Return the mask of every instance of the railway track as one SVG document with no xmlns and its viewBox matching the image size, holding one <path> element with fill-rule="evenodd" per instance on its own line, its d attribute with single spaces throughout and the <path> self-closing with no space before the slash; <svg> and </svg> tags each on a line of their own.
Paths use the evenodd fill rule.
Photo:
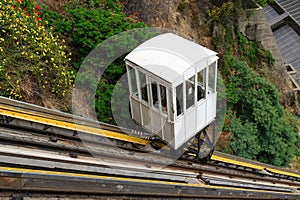
<svg viewBox="0 0 300 200">
<path fill-rule="evenodd" d="M 224 199 L 224 198 L 267 199 L 277 198 L 282 199 L 299 199 L 300 174 L 292 171 L 285 170 L 271 166 L 219 153 L 215 153 L 209 163 L 205 164 L 182 160 L 174 161 L 170 158 L 162 156 L 155 151 L 149 153 L 136 147 L 133 143 L 140 145 L 148 145 L 149 141 L 143 138 L 136 139 L 134 130 L 132 136 L 126 137 L 124 142 L 121 138 L 114 138 L 122 133 L 119 128 L 80 118 L 80 131 L 86 133 L 86 140 L 91 143 L 88 147 L 92 147 L 93 157 L 77 135 L 78 130 L 74 124 L 74 116 L 67 114 L 3 98 L 0 98 L 0 112 L 2 119 L 0 130 L 0 187 L 7 197 L 15 195 L 32 197 L 39 195 L 49 197 L 55 192 L 61 196 L 68 195 L 75 197 L 79 195 L 92 196 L 96 194 L 107 195 L 115 198 L 121 196 L 151 198 L 159 196 L 165 198 L 178 197 L 191 198 L 189 197 Z M 110 138 L 119 141 L 114 145 L 106 144 L 105 138 L 112 133 Z M 118 145 L 129 140 L 129 145 Z M 98 130 L 90 134 L 94 128 Z M 101 126 L 102 130 L 97 127 Z"/>
</svg>

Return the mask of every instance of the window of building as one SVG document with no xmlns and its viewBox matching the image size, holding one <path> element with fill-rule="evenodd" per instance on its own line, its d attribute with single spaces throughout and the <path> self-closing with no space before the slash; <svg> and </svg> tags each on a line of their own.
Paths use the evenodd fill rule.
<svg viewBox="0 0 300 200">
<path fill-rule="evenodd" d="M 129 66 L 126 67 L 128 67 L 129 79 L 131 87 L 130 86 L 131 91 L 130 91 L 132 96 L 134 96 L 138 97 L 137 87 L 137 83 L 135 69 Z"/>
<path fill-rule="evenodd" d="M 158 88 L 157 90 L 158 85 L 155 81 L 151 81 L 150 87 L 151 87 L 152 102 L 152 106 L 158 109 L 159 108 L 158 105 L 159 101 L 158 103 Z"/>
<path fill-rule="evenodd" d="M 211 64 L 210 63 L 208 70 L 209 74 L 208 83 L 208 88 L 209 88 L 208 92 L 210 93 L 210 92 L 214 93 L 216 89 L 216 62 L 215 62 Z"/>
<path fill-rule="evenodd" d="M 141 90 L 141 96 L 142 100 L 145 100 L 143 101 L 148 102 L 148 91 L 147 86 L 146 75 L 143 73 L 139 71 L 139 81 L 140 87 L 139 87 Z"/>
<path fill-rule="evenodd" d="M 206 88 L 206 69 L 204 69 L 200 71 L 197 74 L 197 101 L 201 101 L 200 100 L 205 98 Z"/>
<path fill-rule="evenodd" d="M 167 102 L 167 94 L 166 87 L 161 85 L 160 86 L 161 102 L 162 111 L 165 115 L 166 114 L 168 113 L 167 106 L 168 105 Z"/>
<path fill-rule="evenodd" d="M 188 109 L 194 105 L 195 101 L 195 76 L 193 76 L 187 80 L 186 81 L 186 109 Z"/>
<path fill-rule="evenodd" d="M 182 83 L 176 87 L 176 102 L 177 116 L 181 115 L 183 112 L 183 83 Z"/>
</svg>

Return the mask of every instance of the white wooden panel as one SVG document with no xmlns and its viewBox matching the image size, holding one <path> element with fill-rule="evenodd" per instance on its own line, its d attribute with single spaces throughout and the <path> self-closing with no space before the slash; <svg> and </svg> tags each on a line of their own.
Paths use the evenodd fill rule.
<svg viewBox="0 0 300 200">
<path fill-rule="evenodd" d="M 162 138 L 161 132 L 162 128 L 161 121 L 161 117 L 159 113 L 160 112 L 156 112 L 152 110 L 151 111 L 151 122 L 152 132 L 158 135 Z"/>
<path fill-rule="evenodd" d="M 215 118 L 216 114 L 216 99 L 217 93 L 215 93 L 210 95 L 209 95 L 207 99 L 207 122 L 210 122 Z"/>
<path fill-rule="evenodd" d="M 151 130 L 151 114 L 149 109 L 148 106 L 147 106 L 143 104 L 141 104 L 142 121 L 142 124 L 147 130 Z"/>
<path fill-rule="evenodd" d="M 193 107 L 188 113 L 187 111 L 185 118 L 185 122 L 186 134 L 184 142 L 185 142 L 190 139 L 190 138 L 194 136 L 196 129 L 196 108 Z"/>
<path fill-rule="evenodd" d="M 196 126 L 197 131 L 199 131 L 205 126 L 206 122 L 206 103 L 207 105 L 206 101 L 199 101 L 201 102 L 197 102 L 197 106 L 196 111 L 197 116 L 196 119 L 197 119 Z"/>
<path fill-rule="evenodd" d="M 175 140 L 174 136 L 173 125 L 172 123 L 168 123 L 165 119 L 165 121 L 163 121 L 162 139 L 172 146 L 174 146 L 175 143 L 174 138 Z"/>
<path fill-rule="evenodd" d="M 131 97 L 131 104 L 132 116 L 133 120 L 135 120 L 138 124 L 142 124 L 141 115 L 140 106 L 140 102 L 136 100 L 137 99 Z"/>
<path fill-rule="evenodd" d="M 185 140 L 185 133 L 184 118 L 182 117 L 181 119 L 177 120 L 177 121 L 174 128 L 175 130 L 174 129 L 175 134 L 174 147 L 176 149 L 182 145 L 184 140 Z"/>
</svg>

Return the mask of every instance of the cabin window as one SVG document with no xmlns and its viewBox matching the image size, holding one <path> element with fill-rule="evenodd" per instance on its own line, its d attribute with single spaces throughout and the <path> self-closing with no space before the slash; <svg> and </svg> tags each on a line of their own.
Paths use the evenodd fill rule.
<svg viewBox="0 0 300 200">
<path fill-rule="evenodd" d="M 214 93 L 216 89 L 216 62 L 215 62 L 211 64 L 210 63 L 208 71 L 209 73 L 208 88 L 209 88 L 208 92 L 210 93 L 210 92 Z"/>
<path fill-rule="evenodd" d="M 186 81 L 186 109 L 188 109 L 194 105 L 195 101 L 195 76 L 192 77 L 187 80 Z"/>
<path fill-rule="evenodd" d="M 200 100 L 205 98 L 206 78 L 206 69 L 204 69 L 200 71 L 197 74 L 197 101 L 201 101 Z"/>
<path fill-rule="evenodd" d="M 154 107 L 158 109 L 158 102 L 159 104 L 158 100 L 158 96 L 157 83 L 155 81 L 151 81 L 150 87 L 151 89 L 152 105 L 151 103 L 152 107 Z"/>
<path fill-rule="evenodd" d="M 171 89 L 169 88 L 167 88 L 167 104 L 168 118 L 169 120 L 174 121 L 174 113 L 175 111 L 173 105 L 173 94 Z"/>
<path fill-rule="evenodd" d="M 160 86 L 160 91 L 161 99 L 161 103 L 162 113 L 166 114 L 168 113 L 167 106 L 168 105 L 167 102 L 167 94 L 166 87 L 161 85 Z"/>
<path fill-rule="evenodd" d="M 128 74 L 130 83 L 128 83 L 132 86 L 130 88 L 131 96 L 135 96 L 138 97 L 137 86 L 135 69 L 129 66 L 127 66 L 128 68 Z"/>
<path fill-rule="evenodd" d="M 139 84 L 140 87 L 139 87 L 141 90 L 141 96 L 142 100 L 145 100 L 143 101 L 148 102 L 148 92 L 146 79 L 146 75 L 143 73 L 139 71 L 139 82 L 140 86 Z"/>
<path fill-rule="evenodd" d="M 177 116 L 181 115 L 183 112 L 183 83 L 182 83 L 176 87 L 176 102 Z"/>
</svg>

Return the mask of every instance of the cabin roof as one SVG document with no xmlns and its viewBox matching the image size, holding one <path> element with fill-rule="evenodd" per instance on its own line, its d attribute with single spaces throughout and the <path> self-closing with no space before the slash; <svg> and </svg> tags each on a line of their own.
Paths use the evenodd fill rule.
<svg viewBox="0 0 300 200">
<path fill-rule="evenodd" d="M 174 83 L 178 78 L 184 76 L 185 73 L 192 70 L 194 75 L 195 71 L 195 67 L 199 68 L 203 68 L 206 66 L 196 66 L 204 62 L 202 61 L 211 57 L 215 57 L 217 53 L 202 46 L 171 33 L 165 33 L 152 38 L 141 44 L 125 57 L 125 59 L 135 64 L 154 75 L 159 77 L 170 83 Z"/>
</svg>

